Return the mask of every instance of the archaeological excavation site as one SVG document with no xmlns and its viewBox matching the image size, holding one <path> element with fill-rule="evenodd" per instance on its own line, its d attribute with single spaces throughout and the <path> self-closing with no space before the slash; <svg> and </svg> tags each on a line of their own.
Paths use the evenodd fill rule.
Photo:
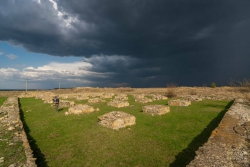
<svg viewBox="0 0 250 167">
<path fill-rule="evenodd" d="M 198 167 L 246 167 L 250 165 L 250 103 L 248 93 L 239 88 L 223 87 L 210 88 L 206 87 L 188 87 L 164 88 L 101 88 L 79 87 L 71 89 L 44 90 L 30 91 L 4 91 L 0 92 L 0 142 L 0 166 L 17 167 L 58 166 L 155 166 L 168 166 L 175 167 L 179 166 Z M 53 100 L 54 96 L 60 99 L 58 112 L 56 112 Z"/>
</svg>

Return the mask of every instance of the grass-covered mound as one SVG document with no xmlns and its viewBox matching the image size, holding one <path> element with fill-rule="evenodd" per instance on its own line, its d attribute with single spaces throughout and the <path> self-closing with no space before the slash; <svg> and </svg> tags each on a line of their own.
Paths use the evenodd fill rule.
<svg viewBox="0 0 250 167">
<path fill-rule="evenodd" d="M 133 96 L 129 96 L 129 100 L 130 106 L 118 109 L 111 106 L 107 106 L 107 102 L 95 104 L 88 104 L 100 108 L 100 111 L 84 115 L 71 115 L 65 116 L 64 114 L 67 110 L 67 108 L 60 109 L 58 114 L 50 104 L 44 104 L 42 100 L 38 100 L 33 98 L 24 98 L 20 99 L 21 114 L 30 143 L 36 157 L 38 166 L 47 166 L 51 167 L 56 166 L 72 167 L 93 166 L 139 166 L 184 166 L 194 158 L 195 152 L 199 146 L 206 142 L 212 130 L 216 128 L 224 114 L 231 104 L 229 101 L 219 101 L 205 100 L 201 102 L 193 102 L 191 106 L 185 107 L 170 107 L 171 112 L 161 116 L 152 116 L 146 113 L 142 113 L 142 106 L 152 104 L 158 104 L 167 105 L 168 100 L 162 100 L 144 104 L 134 102 Z M 124 111 L 136 117 L 136 125 L 118 130 L 118 131 L 105 128 L 97 124 L 97 117 L 111 111 Z M 76 103 L 87 103 L 87 101 L 79 101 Z"/>
</svg>

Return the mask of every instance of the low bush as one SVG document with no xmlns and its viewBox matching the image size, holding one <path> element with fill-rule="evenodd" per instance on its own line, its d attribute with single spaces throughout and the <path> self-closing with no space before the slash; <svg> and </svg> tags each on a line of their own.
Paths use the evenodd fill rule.
<svg viewBox="0 0 250 167">
<path fill-rule="evenodd" d="M 177 96 L 176 91 L 177 85 L 174 83 L 169 83 L 171 84 L 167 84 L 166 88 L 167 86 L 167 91 L 165 95 L 165 96 L 169 98 L 173 98 Z"/>
<path fill-rule="evenodd" d="M 211 88 L 215 88 L 216 86 L 215 82 L 212 82 L 211 84 Z"/>
<path fill-rule="evenodd" d="M 250 78 L 246 78 L 241 81 L 237 81 L 232 79 L 229 81 L 229 86 L 234 87 L 236 91 L 237 90 L 240 91 L 242 93 L 246 93 L 250 92 Z"/>
</svg>

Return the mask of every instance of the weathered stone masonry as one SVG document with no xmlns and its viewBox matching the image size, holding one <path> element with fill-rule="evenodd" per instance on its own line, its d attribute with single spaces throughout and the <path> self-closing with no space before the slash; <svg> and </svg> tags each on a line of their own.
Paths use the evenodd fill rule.
<svg viewBox="0 0 250 167">
<path fill-rule="evenodd" d="M 249 144 L 250 138 L 250 105 L 248 100 L 244 99 L 236 99 L 233 104 L 224 116 L 218 127 L 213 131 L 207 143 L 206 143 L 196 151 L 196 156 L 194 160 L 187 166 L 189 167 L 218 167 L 250 167 L 250 142 Z"/>
<path fill-rule="evenodd" d="M 30 147 L 26 134 L 23 127 L 23 124 L 20 118 L 20 111 L 19 107 L 18 98 L 16 97 L 9 97 L 0 108 L 0 113 L 1 113 L 5 116 L 1 117 L 0 122 L 2 129 L 3 130 L 10 131 L 14 133 L 14 141 L 19 142 L 21 142 L 24 149 L 24 153 L 26 157 L 26 161 L 23 165 L 19 162 L 12 162 L 12 164 L 8 167 L 20 167 L 18 166 L 27 167 L 37 167 L 36 162 L 35 164 L 36 158 L 33 157 L 33 152 Z"/>
</svg>

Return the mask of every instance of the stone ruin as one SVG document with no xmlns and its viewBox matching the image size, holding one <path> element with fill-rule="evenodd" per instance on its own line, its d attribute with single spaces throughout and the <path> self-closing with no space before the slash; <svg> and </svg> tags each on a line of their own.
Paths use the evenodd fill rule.
<svg viewBox="0 0 250 167">
<path fill-rule="evenodd" d="M 99 103 L 106 102 L 106 101 L 100 98 L 95 97 L 97 98 L 92 98 L 88 100 L 88 103 Z"/>
<path fill-rule="evenodd" d="M 10 135 L 7 139 L 1 139 L 0 142 L 3 141 L 9 143 L 6 147 L 7 150 L 9 146 L 10 151 L 14 144 L 17 150 L 15 151 L 20 153 L 18 154 L 21 155 L 21 152 L 26 158 L 26 162 L 12 162 L 12 164 L 8 166 L 11 167 L 17 167 L 21 166 L 30 167 L 35 167 L 37 166 L 35 162 L 36 160 L 33 155 L 33 151 L 32 151 L 26 134 L 23 127 L 23 124 L 20 118 L 19 108 L 18 99 L 17 97 L 9 97 L 0 108 L 0 119 L 0 134 L 6 133 L 6 131 L 8 131 L 12 133 L 14 135 Z M 3 162 L 4 164 L 4 158 L 6 157 L 0 157 L 0 165 L 1 167 Z M 23 144 L 19 146 L 19 143 Z M 24 157 L 18 157 L 21 159 Z M 13 155 L 16 156 L 18 155 Z"/>
<path fill-rule="evenodd" d="M 135 100 L 135 102 L 144 103 L 152 102 L 153 100 L 149 98 L 145 97 L 145 95 L 143 94 L 137 94 L 133 95 L 133 96 Z"/>
<path fill-rule="evenodd" d="M 143 112 L 148 113 L 154 115 L 162 115 L 170 112 L 170 108 L 169 106 L 159 105 L 146 105 L 148 106 L 143 106 L 142 109 Z"/>
<path fill-rule="evenodd" d="M 29 92 L 25 92 L 21 94 L 18 96 L 19 98 L 28 97 L 35 97 L 35 99 L 40 99 L 44 101 L 44 103 L 48 103 L 52 104 L 53 102 L 53 100 L 52 100 L 56 95 L 54 93 L 50 92 L 46 92 L 32 91 L 27 91 Z"/>
<path fill-rule="evenodd" d="M 123 94 L 118 94 L 118 95 L 114 97 L 115 98 L 106 104 L 109 106 L 117 107 L 118 108 L 125 107 L 129 106 L 129 102 L 125 100 L 129 100 L 128 99 L 127 95 Z"/>
<path fill-rule="evenodd" d="M 99 111 L 98 107 L 97 109 L 95 109 L 91 106 L 80 104 L 77 105 L 73 106 L 68 108 L 68 110 L 69 111 L 65 112 L 65 115 L 73 114 L 77 115 L 82 114 L 87 114 L 95 111 Z"/>
<path fill-rule="evenodd" d="M 168 98 L 168 97 L 160 95 L 156 95 L 155 94 L 151 95 L 152 99 L 152 100 L 156 101 L 154 100 L 167 100 Z"/>
<path fill-rule="evenodd" d="M 129 102 L 120 100 L 118 100 L 115 99 L 107 103 L 108 106 L 111 106 L 119 108 L 124 107 L 125 107 L 129 106 Z"/>
<path fill-rule="evenodd" d="M 111 112 L 110 112 L 98 117 L 98 124 L 99 124 L 104 127 L 110 128 L 115 130 L 136 124 L 136 120 L 135 116 L 129 114 L 121 111 L 113 111 Z"/>
<path fill-rule="evenodd" d="M 76 100 L 88 100 L 90 98 L 88 96 L 84 94 L 81 94 L 76 96 Z"/>
<path fill-rule="evenodd" d="M 235 166 L 247 167 L 250 163 L 250 150 L 249 152 L 250 144 L 250 108 L 249 101 L 245 99 L 236 99 L 234 103 L 226 113 L 221 121 L 219 125 L 212 133 L 210 137 L 207 142 L 196 151 L 196 158 L 187 165 L 188 167 L 207 166 L 207 167 L 218 166 L 224 167 Z M 22 139 L 24 144 L 23 145 L 26 157 L 27 157 L 27 162 L 24 166 L 36 166 L 32 151 L 29 146 L 27 138 L 25 133 L 23 130 L 21 122 L 19 118 L 11 120 L 13 113 L 12 108 L 17 113 L 19 112 L 17 107 L 18 103 L 14 98 L 9 98 L 6 106 L 5 103 L 0 109 L 0 113 L 2 117 L 0 117 L 0 131 L 7 130 L 15 133 L 15 139 Z M 124 116 L 121 116 L 123 112 L 119 111 L 113 111 L 102 116 L 98 117 L 98 124 L 113 129 L 117 129 L 126 127 L 126 125 L 130 126 L 135 124 L 135 117 L 131 115 L 127 116 L 126 112 Z M 0 156 L 0 166 L 4 158 Z M 187 105 L 189 102 L 191 104 L 192 99 L 188 99 Z M 18 162 L 13 164 L 13 166 L 18 165 Z M 148 111 L 153 110 L 152 107 L 146 111 Z M 14 132 L 19 129 L 23 131 Z M 124 117 L 127 119 L 120 119 Z M 9 104 L 13 102 L 15 104 Z M 5 115 L 1 114 L 5 112 Z M 180 103 L 174 102 L 176 104 Z M 168 104 L 171 105 L 171 102 Z"/>
<path fill-rule="evenodd" d="M 47 103 L 52 104 L 53 102 L 53 100 L 52 100 L 55 96 L 55 94 L 50 92 L 43 92 L 45 93 L 40 93 L 36 94 L 35 98 L 37 99 L 41 99 L 45 102 L 43 103 Z"/>
<path fill-rule="evenodd" d="M 17 96 L 20 98 L 33 97 L 34 97 L 39 93 L 41 92 L 38 91 L 26 91 L 28 92 L 23 92 L 19 95 Z"/>
<path fill-rule="evenodd" d="M 88 100 L 89 99 L 88 95 L 89 96 L 88 94 L 81 94 L 83 93 L 79 94 L 75 93 L 76 94 L 60 94 L 59 97 L 61 99 L 69 99 L 84 100 Z"/>
<path fill-rule="evenodd" d="M 141 99 L 145 97 L 145 94 L 135 94 L 132 96 L 136 99 Z"/>
<path fill-rule="evenodd" d="M 230 100 L 235 100 L 235 97 L 231 96 L 219 95 L 212 95 L 214 96 L 210 95 L 209 96 L 201 95 L 178 95 L 178 97 L 192 102 L 192 101 L 197 102 L 204 100 L 227 100 L 232 101 Z"/>
<path fill-rule="evenodd" d="M 201 97 L 194 95 L 189 95 L 191 96 L 186 96 L 185 99 L 192 102 L 192 101 L 195 102 L 199 102 L 203 100 L 202 97 Z"/>
<path fill-rule="evenodd" d="M 189 163 L 188 167 L 194 167 L 201 166 L 212 167 L 216 166 L 221 167 L 249 167 L 250 163 L 250 149 L 249 151 L 250 145 L 250 105 L 248 100 L 244 99 L 236 99 L 233 104 L 225 114 L 221 121 L 219 125 L 212 133 L 210 137 L 207 142 L 196 151 L 196 158 Z"/>
<path fill-rule="evenodd" d="M 191 101 L 186 100 L 182 100 L 178 99 L 176 100 L 170 100 L 168 103 L 169 106 L 187 106 L 191 105 Z"/>
<path fill-rule="evenodd" d="M 99 97 L 102 98 L 109 99 L 114 98 L 112 97 L 116 94 L 112 93 L 106 93 L 104 94 L 103 94 Z"/>
<path fill-rule="evenodd" d="M 99 98 L 103 99 L 114 98 L 112 97 L 116 94 L 112 93 L 75 93 L 73 94 L 63 94 L 59 95 L 60 97 L 61 98 L 66 99 L 70 98 L 72 99 L 83 100 L 87 100 L 91 98 Z"/>
<path fill-rule="evenodd" d="M 153 100 L 149 98 L 145 97 L 143 98 L 139 98 L 135 99 L 135 102 L 144 103 L 154 102 L 153 101 Z"/>
<path fill-rule="evenodd" d="M 114 99 L 116 100 L 123 101 L 128 100 L 128 98 L 126 94 L 118 94 L 117 97 L 116 95 Z"/>
<path fill-rule="evenodd" d="M 146 95 L 149 96 L 151 96 L 151 98 L 146 97 L 146 96 L 145 94 L 134 94 L 133 96 L 135 100 L 135 102 L 143 103 L 147 103 L 152 102 L 156 100 L 166 100 L 169 99 L 165 96 L 152 94 Z"/>
<path fill-rule="evenodd" d="M 73 101 L 60 100 L 59 105 L 58 107 L 61 108 L 67 107 L 71 107 L 75 105 L 75 102 Z M 52 107 L 53 106 L 54 108 L 55 104 L 54 103 L 50 103 Z"/>
<path fill-rule="evenodd" d="M 73 101 L 60 100 L 59 107 L 71 107 L 75 106 L 75 102 Z"/>
<path fill-rule="evenodd" d="M 52 93 L 48 92 L 44 93 L 39 93 L 34 97 L 37 99 L 41 99 L 45 102 L 44 103 L 52 104 L 50 105 L 54 106 L 54 102 L 53 100 L 56 95 Z M 60 100 L 59 107 L 59 108 L 66 107 L 74 106 L 75 105 L 74 101 L 62 100 L 64 99 L 69 96 L 64 95 L 61 95 L 59 96 L 58 96 Z"/>
</svg>

